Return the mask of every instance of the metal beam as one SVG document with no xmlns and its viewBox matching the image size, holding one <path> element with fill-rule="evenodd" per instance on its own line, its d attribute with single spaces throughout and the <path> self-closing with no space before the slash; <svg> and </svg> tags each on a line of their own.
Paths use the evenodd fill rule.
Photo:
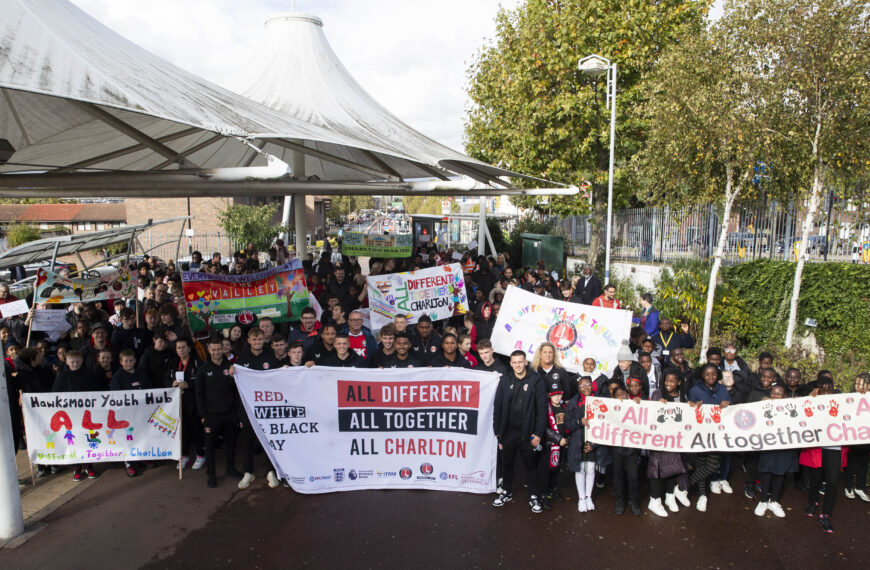
<svg viewBox="0 0 870 570">
<path fill-rule="evenodd" d="M 77 101 L 73 101 L 76 105 L 89 114 L 162 156 L 168 159 L 175 159 L 179 157 L 179 153 L 171 148 L 158 141 L 135 128 L 96 105 Z M 196 168 L 198 166 L 181 157 L 178 161 L 180 166 Z"/>
<path fill-rule="evenodd" d="M 363 165 L 357 163 L 301 144 L 289 141 L 285 139 L 269 139 L 268 142 L 282 147 L 316 157 L 329 162 L 368 174 L 378 179 L 394 180 L 394 177 L 390 173 Z"/>
<path fill-rule="evenodd" d="M 373 161 L 385 171 L 391 174 L 399 181 L 404 181 L 404 177 L 398 172 L 377 156 L 374 152 L 366 150 L 362 150 L 363 154 Z"/>
<path fill-rule="evenodd" d="M 222 135 L 215 135 L 202 142 L 189 148 L 178 154 L 176 158 L 180 158 L 183 159 L 190 155 L 203 149 L 222 139 L 227 139 Z M 150 169 L 153 171 L 161 170 L 177 161 L 177 159 L 169 159 Z"/>
<path fill-rule="evenodd" d="M 142 144 L 137 144 L 98 156 L 61 168 L 52 171 L 56 173 L 62 173 L 67 172 L 81 168 L 85 168 L 102 162 L 127 155 L 148 148 Z M 191 127 L 174 133 L 157 138 L 158 142 L 164 143 L 173 141 L 195 133 L 202 130 L 194 127 Z"/>
</svg>

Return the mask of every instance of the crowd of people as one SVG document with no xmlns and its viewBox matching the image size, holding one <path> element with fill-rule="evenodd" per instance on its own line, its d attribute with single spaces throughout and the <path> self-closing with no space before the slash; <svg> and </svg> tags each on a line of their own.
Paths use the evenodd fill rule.
<svg viewBox="0 0 870 570">
<path fill-rule="evenodd" d="M 630 337 L 617 354 L 618 366 L 602 374 L 594 357 L 585 359 L 582 371 L 570 372 L 561 365 L 555 345 L 542 343 L 532 356 L 518 350 L 509 355 L 495 354 L 490 338 L 507 287 L 516 286 L 543 297 L 612 309 L 622 308 L 612 284 L 602 284 L 589 264 L 573 279 L 561 279 L 542 264 L 518 269 L 507 256 L 462 255 L 470 312 L 437 322 L 424 315 L 411 325 L 402 314 L 375 334 L 364 325 L 368 298 L 360 262 L 331 249 L 302 260 L 307 286 L 323 308 L 320 317 L 313 307 L 304 309 L 298 322 L 275 322 L 267 316 L 247 325 L 238 323 L 209 338 L 194 338 L 188 327 L 180 270 L 243 276 L 284 262 L 292 257 L 279 239 L 262 261 L 252 243 L 226 263 L 219 252 L 206 259 L 197 251 L 180 267 L 150 257 L 133 267 L 139 280 L 137 298 L 36 307 L 65 311 L 71 329 L 57 339 L 27 329 L 32 314 L 0 320 L 16 449 L 25 447 L 19 395 L 24 392 L 68 392 L 178 387 L 182 393 L 182 454 L 178 469 L 205 469 L 208 487 L 217 487 L 216 449 L 225 449 L 225 475 L 244 490 L 255 480 L 254 459 L 260 444 L 241 404 L 232 375 L 236 364 L 257 370 L 289 366 L 396 368 L 449 366 L 498 372 L 500 378 L 494 406 L 494 430 L 498 440 L 498 493 L 492 504 L 499 508 L 512 501 L 518 456 L 533 514 L 554 508 L 563 474 L 574 472 L 579 512 L 595 511 L 593 496 L 611 484 L 617 513 L 641 514 L 641 478 L 649 480 L 649 511 L 662 517 L 692 505 L 688 495 L 696 492 L 695 509 L 706 512 L 710 494 L 732 494 L 731 482 L 742 478 L 737 492 L 756 502 L 755 515 L 786 516 L 779 500 L 792 481 L 807 494 L 806 514 L 817 519 L 826 532 L 833 532 L 831 517 L 840 486 L 848 498 L 870 502 L 866 487 L 869 446 L 755 452 L 686 454 L 597 445 L 585 440 L 585 403 L 589 396 L 721 406 L 772 399 L 826 395 L 835 392 L 832 374 L 822 369 L 811 382 L 793 367 L 779 373 L 769 352 L 759 354 L 756 366 L 749 366 L 733 344 L 707 350 L 703 366 L 691 367 L 685 352 L 696 346 L 687 323 L 675 323 L 655 309 L 653 295 L 644 294 Z M 409 259 L 369 259 L 368 276 L 420 269 L 455 262 L 454 251 L 425 244 Z M 71 470 L 76 481 L 100 476 L 93 464 L 81 464 Z M 123 468 L 131 478 L 154 465 L 148 462 L 126 462 Z M 855 379 L 854 391 L 865 393 L 870 385 L 870 374 Z M 0 304 L 13 301 L 8 285 L 0 283 Z M 37 465 L 38 478 L 59 471 L 58 467 Z M 265 477 L 270 488 L 282 485 L 273 469 Z"/>
</svg>

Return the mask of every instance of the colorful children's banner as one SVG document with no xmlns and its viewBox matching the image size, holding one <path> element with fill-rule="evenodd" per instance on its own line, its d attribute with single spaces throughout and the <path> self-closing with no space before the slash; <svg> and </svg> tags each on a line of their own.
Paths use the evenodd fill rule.
<svg viewBox="0 0 870 570">
<path fill-rule="evenodd" d="M 413 249 L 413 234 L 394 234 L 390 235 L 368 234 L 357 232 L 345 232 L 342 237 L 342 244 L 341 248 L 342 254 L 352 256 L 364 256 L 384 258 L 396 258 L 411 257 Z"/>
<path fill-rule="evenodd" d="M 493 431 L 493 405 L 498 379 L 497 373 L 450 368 L 390 369 L 357 369 L 324 367 L 279 369 L 256 371 L 236 366 L 236 381 L 245 409 L 258 437 L 280 477 L 298 493 L 320 493 L 363 489 L 408 488 L 485 493 L 494 492 L 497 442 Z"/>
<path fill-rule="evenodd" d="M 687 404 L 646 401 L 617 400 L 609 398 L 591 398 L 587 400 L 586 415 L 589 421 L 586 430 L 588 441 L 604 445 L 681 452 L 722 452 L 767 451 L 780 449 L 870 444 L 870 394 L 838 394 L 824 396 L 771 400 L 721 407 L 711 405 L 691 406 Z"/>
<path fill-rule="evenodd" d="M 376 330 L 393 321 L 396 315 L 403 314 L 407 316 L 410 323 L 415 323 L 420 316 L 427 315 L 434 321 L 448 318 L 455 315 L 465 314 L 469 310 L 463 273 L 460 264 L 451 264 L 414 272 L 397 273 L 367 277 L 368 294 L 372 325 Z"/>
<path fill-rule="evenodd" d="M 117 272 L 91 279 L 76 279 L 66 278 L 54 272 L 42 269 L 38 269 L 34 303 L 70 303 L 109 300 L 132 297 L 136 290 L 136 283 L 129 269 L 125 268 Z"/>
<path fill-rule="evenodd" d="M 269 316 L 275 323 L 299 319 L 303 309 L 309 306 L 309 294 L 300 260 L 294 260 L 281 266 L 248 275 L 219 275 L 197 272 L 182 272 L 183 287 L 190 327 L 194 334 L 201 337 L 215 329 L 229 328 L 236 323 L 248 326 L 254 324 L 261 318 Z"/>
<path fill-rule="evenodd" d="M 560 301 L 536 295 L 511 285 L 506 292 L 491 338 L 495 352 L 508 355 L 515 350 L 524 350 L 531 360 L 541 342 L 551 342 L 556 346 L 562 366 L 570 371 L 581 372 L 583 360 L 589 357 L 596 359 L 598 372 L 609 375 L 617 364 L 616 355 L 622 342 L 628 340 L 631 326 L 631 312 Z"/>
<path fill-rule="evenodd" d="M 180 410 L 181 391 L 177 388 L 163 389 L 99 392 L 43 393 L 26 393 L 22 395 L 22 404 L 30 463 L 45 465 L 78 464 L 100 462 L 154 460 L 179 460 L 181 455 Z"/>
</svg>

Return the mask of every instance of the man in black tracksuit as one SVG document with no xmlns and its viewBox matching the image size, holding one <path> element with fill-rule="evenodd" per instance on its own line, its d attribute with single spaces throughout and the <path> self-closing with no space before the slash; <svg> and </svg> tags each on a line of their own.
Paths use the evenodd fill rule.
<svg viewBox="0 0 870 570">
<path fill-rule="evenodd" d="M 210 338 L 207 345 L 209 359 L 197 370 L 195 386 L 197 407 L 203 424 L 205 433 L 205 447 L 208 481 L 208 487 L 217 487 L 215 468 L 215 446 L 218 436 L 222 436 L 227 455 L 226 460 L 226 474 L 240 479 L 241 475 L 234 466 L 236 439 L 236 432 L 239 425 L 239 398 L 233 377 L 230 371 L 232 365 L 223 355 L 222 338 Z"/>
<path fill-rule="evenodd" d="M 493 502 L 493 506 L 500 507 L 512 499 L 512 487 L 516 455 L 518 451 L 526 468 L 526 483 L 530 496 L 529 503 L 533 513 L 540 513 L 542 509 L 539 491 L 542 477 L 539 467 L 541 463 L 541 439 L 545 433 L 547 422 L 547 399 L 545 387 L 536 373 L 529 369 L 524 351 L 516 350 L 510 356 L 511 373 L 506 377 L 502 377 L 497 390 L 494 406 L 494 430 L 499 442 L 499 451 L 503 468 L 503 490 Z"/>
<path fill-rule="evenodd" d="M 262 330 L 256 327 L 249 330 L 248 335 L 248 347 L 237 356 L 234 364 L 246 367 L 252 370 L 272 370 L 281 367 L 273 353 L 265 348 L 265 336 Z M 242 479 L 239 483 L 239 489 L 246 489 L 255 478 L 253 472 L 253 457 L 260 445 L 251 421 L 241 405 L 239 419 L 242 425 L 242 470 L 244 474 Z M 273 469 L 267 473 L 267 480 L 270 487 L 274 488 L 278 486 L 279 482 Z"/>
</svg>

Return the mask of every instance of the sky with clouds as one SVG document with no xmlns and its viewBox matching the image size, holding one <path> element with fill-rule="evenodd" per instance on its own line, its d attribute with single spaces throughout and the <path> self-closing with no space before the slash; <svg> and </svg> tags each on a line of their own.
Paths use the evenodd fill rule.
<svg viewBox="0 0 870 570">
<path fill-rule="evenodd" d="M 477 51 L 494 35 L 496 14 L 500 6 L 514 8 L 520 0 L 380 0 L 373 2 L 354 0 L 296 0 L 295 8 L 318 16 L 323 20 L 325 33 L 333 49 L 356 80 L 378 101 L 411 126 L 450 147 L 461 151 L 464 112 L 466 105 L 466 72 Z M 229 89 L 245 91 L 248 79 L 245 67 L 255 53 L 266 18 L 291 10 L 290 0 L 116 0 L 72 0 L 76 5 L 101 22 L 139 45 L 181 67 Z"/>
<path fill-rule="evenodd" d="M 295 9 L 311 13 L 323 19 L 325 33 L 333 49 L 356 80 L 377 100 L 402 120 L 423 133 L 454 149 L 462 150 L 463 119 L 468 101 L 466 93 L 468 67 L 481 47 L 494 37 L 496 15 L 500 6 L 513 10 L 522 0 L 380 0 L 368 2 L 360 0 L 295 0 Z M 134 42 L 177 65 L 224 87 L 242 92 L 248 88 L 246 66 L 256 52 L 266 18 L 292 9 L 294 0 L 72 0 L 75 4 L 101 22 Z M 716 0 L 713 14 L 721 13 L 722 0 Z"/>
</svg>

